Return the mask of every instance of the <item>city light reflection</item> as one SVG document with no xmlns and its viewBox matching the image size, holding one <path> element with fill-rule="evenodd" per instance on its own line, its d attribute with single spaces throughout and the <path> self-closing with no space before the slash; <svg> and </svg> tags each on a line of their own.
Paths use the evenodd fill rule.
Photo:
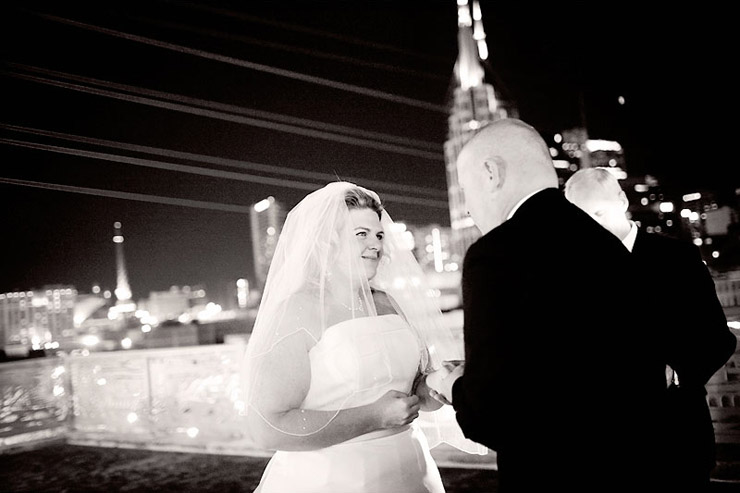
<svg viewBox="0 0 740 493">
<path fill-rule="evenodd" d="M 81 343 L 86 346 L 91 347 L 96 345 L 100 343 L 100 339 L 97 335 L 91 334 L 90 334 L 83 336 L 81 339 Z"/>
</svg>

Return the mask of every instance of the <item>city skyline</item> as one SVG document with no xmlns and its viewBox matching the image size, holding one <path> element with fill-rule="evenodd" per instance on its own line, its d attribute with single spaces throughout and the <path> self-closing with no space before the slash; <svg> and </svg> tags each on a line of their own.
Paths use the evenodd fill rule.
<svg viewBox="0 0 740 493">
<path fill-rule="evenodd" d="M 428 2 L 422 11 L 413 3 L 382 3 L 373 9 L 331 2 L 210 8 L 204 4 L 161 1 L 144 8 L 115 6 L 91 8 L 6 6 L 3 58 L 4 114 L 2 121 L 3 178 L 134 194 L 239 206 L 243 210 L 271 195 L 291 209 L 312 187 L 318 188 L 331 177 L 352 179 L 381 193 L 393 218 L 415 224 L 449 224 L 449 210 L 436 204 L 447 201 L 442 147 L 447 135 L 449 88 L 458 47 L 455 2 Z M 481 3 L 489 53 L 486 80 L 516 104 L 520 117 L 545 133 L 556 133 L 585 123 L 592 137 L 618 140 L 623 146 L 630 175 L 654 174 L 666 188 L 684 194 L 703 187 L 727 194 L 740 187 L 737 172 L 712 125 L 728 96 L 721 89 L 722 34 L 693 39 L 688 27 L 712 20 L 712 14 L 675 11 L 667 18 L 622 9 L 605 15 L 595 11 L 555 9 L 525 16 L 522 10 L 485 1 Z M 111 227 L 117 220 L 123 224 L 133 298 L 174 285 L 201 284 L 209 288 L 243 277 L 253 278 L 249 214 L 24 187 L 0 183 L 0 205 L 7 212 L 2 226 L 11 243 L 0 290 L 29 289 L 47 284 L 73 284 L 83 293 L 94 284 L 116 286 Z M 275 182 L 238 180 L 230 172 L 296 182 L 292 188 Z M 245 162 L 281 168 L 264 171 L 244 169 Z M 217 170 L 209 176 L 193 174 L 192 166 Z M 408 192 L 388 187 L 388 183 L 428 190 Z M 278 173 L 288 168 L 304 173 L 291 177 Z M 291 77 L 268 72 L 266 66 L 291 73 Z M 374 90 L 368 95 L 350 91 L 360 87 Z M 203 156 L 221 160 L 204 164 Z M 396 142 L 372 133 L 397 137 Z"/>
</svg>

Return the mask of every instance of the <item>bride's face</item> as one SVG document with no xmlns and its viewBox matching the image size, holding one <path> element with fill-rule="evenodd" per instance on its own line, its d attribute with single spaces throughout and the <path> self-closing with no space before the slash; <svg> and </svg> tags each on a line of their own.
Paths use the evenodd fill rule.
<svg viewBox="0 0 740 493">
<path fill-rule="evenodd" d="M 380 221 L 376 212 L 368 208 L 363 208 L 359 209 L 350 209 L 349 213 L 352 227 L 353 234 L 359 248 L 353 250 L 358 251 L 368 280 L 372 279 L 376 275 L 378 266 L 383 253 L 383 243 L 385 235 Z"/>
</svg>

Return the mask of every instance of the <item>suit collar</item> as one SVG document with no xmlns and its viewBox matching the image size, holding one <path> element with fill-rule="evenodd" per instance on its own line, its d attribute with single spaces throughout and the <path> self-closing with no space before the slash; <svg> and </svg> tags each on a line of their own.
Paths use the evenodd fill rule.
<svg viewBox="0 0 740 493">
<path fill-rule="evenodd" d="M 639 251 L 646 247 L 645 239 L 649 235 L 642 230 L 639 227 L 637 233 L 632 251 L 632 252 Z"/>
</svg>

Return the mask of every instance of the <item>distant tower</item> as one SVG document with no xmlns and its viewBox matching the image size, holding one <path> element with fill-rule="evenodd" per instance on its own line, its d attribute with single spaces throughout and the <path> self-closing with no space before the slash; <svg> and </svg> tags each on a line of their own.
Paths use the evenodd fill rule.
<svg viewBox="0 0 740 493">
<path fill-rule="evenodd" d="M 130 303 L 132 295 L 129 284 L 124 255 L 123 246 L 124 238 L 121 229 L 122 226 L 120 222 L 114 222 L 114 232 L 113 241 L 115 245 L 116 251 L 117 284 L 114 292 L 117 300 L 117 304 Z"/>
<path fill-rule="evenodd" d="M 251 236 L 256 284 L 259 289 L 264 287 L 265 282 L 281 230 L 286 217 L 286 213 L 282 205 L 271 196 L 255 204 L 250 212 Z"/>
<path fill-rule="evenodd" d="M 471 138 L 475 131 L 490 122 L 516 115 L 515 110 L 498 98 L 493 86 L 484 82 L 485 73 L 481 61 L 487 59 L 488 54 L 480 7 L 477 0 L 458 0 L 458 41 L 459 53 L 455 68 L 455 82 L 454 97 L 448 123 L 448 139 L 445 143 L 445 154 L 452 235 L 452 260 L 461 265 L 466 249 L 481 235 L 467 212 L 463 193 L 459 186 L 457 177 L 456 160 L 464 144 Z"/>
</svg>

